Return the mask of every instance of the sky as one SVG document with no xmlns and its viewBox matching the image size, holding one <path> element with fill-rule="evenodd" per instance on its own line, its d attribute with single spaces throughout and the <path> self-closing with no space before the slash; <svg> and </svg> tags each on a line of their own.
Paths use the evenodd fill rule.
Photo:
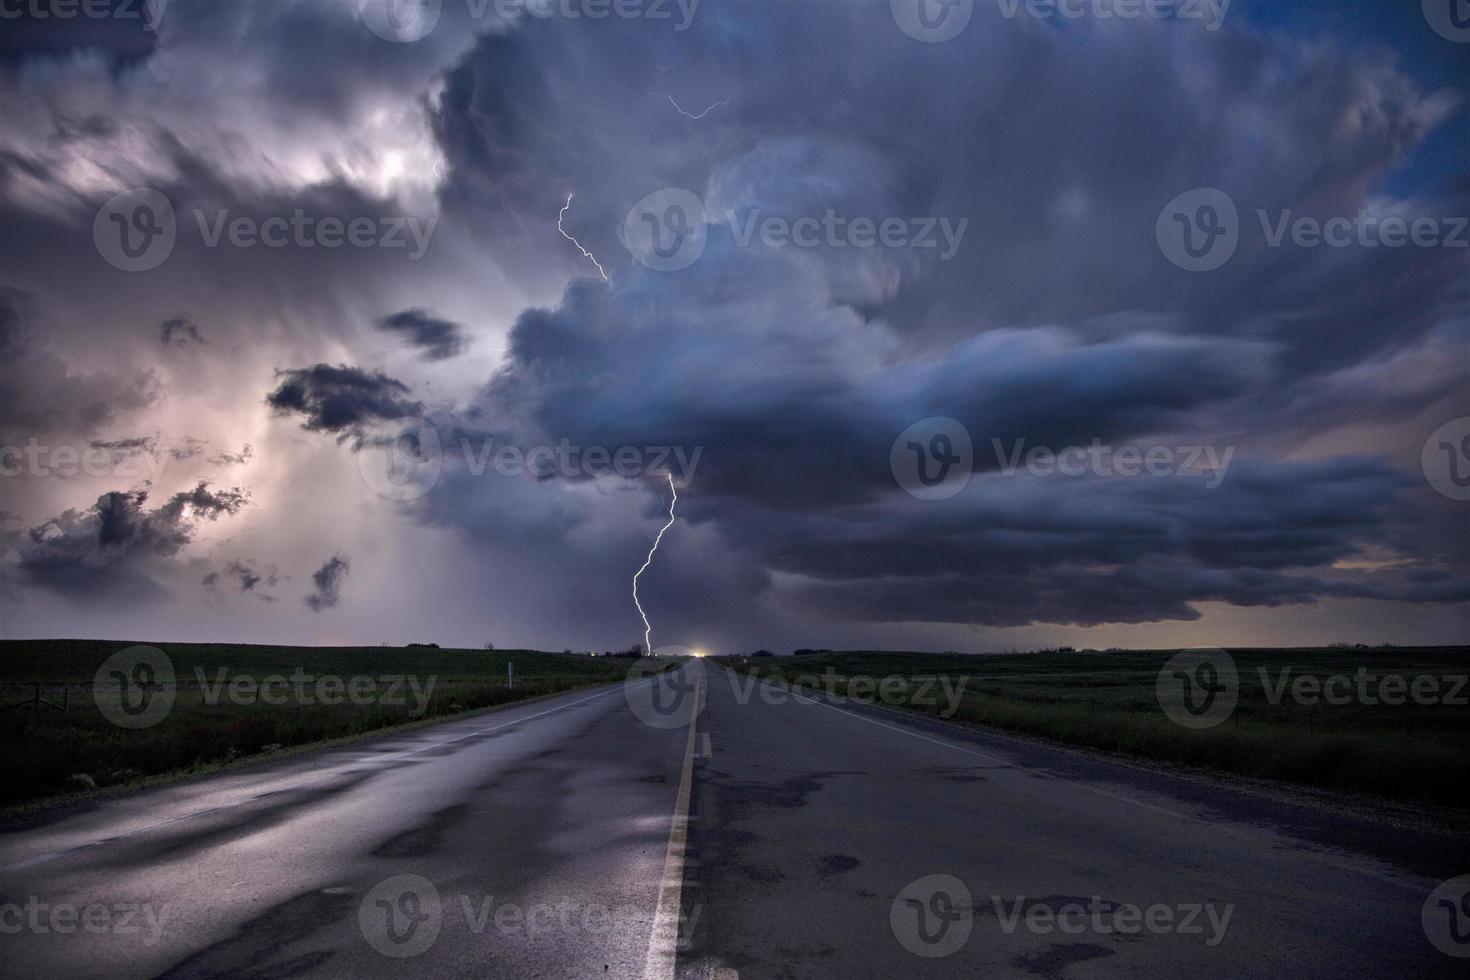
<svg viewBox="0 0 1470 980">
<path fill-rule="evenodd" d="M 809 647 L 950 650 L 1470 642 L 1470 32 L 1461 0 L 1368 3 L 1082 0 L 536 0 L 118 0 L 76 9 L 58 0 L 0 1 L 0 636 L 319 644 L 410 643 L 582 650 L 627 647 L 645 637 L 632 579 L 675 511 L 637 587 L 653 645 L 732 651 Z"/>
</svg>

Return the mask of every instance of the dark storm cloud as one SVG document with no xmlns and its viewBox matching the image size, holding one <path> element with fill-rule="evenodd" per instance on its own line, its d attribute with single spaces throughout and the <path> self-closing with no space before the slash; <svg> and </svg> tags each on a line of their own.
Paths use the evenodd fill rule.
<svg viewBox="0 0 1470 980">
<path fill-rule="evenodd" d="M 325 609 L 333 607 L 339 604 L 341 586 L 350 568 L 348 558 L 338 555 L 331 558 L 312 575 L 314 591 L 305 597 L 305 604 L 314 612 L 320 612 Z"/>
<path fill-rule="evenodd" d="M 214 491 L 204 482 L 173 495 L 157 508 L 147 510 L 148 491 L 115 491 L 101 495 L 90 509 L 68 511 L 30 530 L 21 544 L 18 571 L 32 584 L 75 598 L 90 599 L 152 594 L 160 591 L 171 560 L 193 539 L 198 519 L 213 520 L 236 514 L 249 500 L 248 492 L 239 488 Z"/>
<path fill-rule="evenodd" d="M 172 318 L 161 323 L 160 338 L 161 345 L 189 349 L 196 348 L 202 346 L 206 343 L 196 324 L 186 318 Z"/>
<path fill-rule="evenodd" d="M 208 441 L 191 436 L 185 436 L 180 444 L 170 448 L 168 452 L 175 461 L 185 461 L 201 456 Z"/>
<path fill-rule="evenodd" d="M 89 0 L 75 5 L 30 2 L 6 4 L 0 30 L 0 68 L 11 68 L 25 60 L 40 57 L 66 57 L 85 52 L 100 53 L 116 66 L 146 58 L 158 43 L 154 28 L 162 23 L 161 13 L 166 13 L 170 0 Z"/>
<path fill-rule="evenodd" d="M 219 466 L 240 465 L 246 463 L 253 457 L 254 453 L 252 446 L 246 442 L 239 453 L 232 453 L 222 450 L 209 457 L 209 462 L 213 465 Z"/>
<path fill-rule="evenodd" d="M 872 358 L 871 347 L 889 342 L 881 330 L 840 308 L 830 307 L 821 285 L 775 257 L 750 255 L 715 235 L 702 262 L 684 273 L 676 290 L 656 273 L 630 274 L 611 292 L 596 283 L 571 286 L 560 309 L 526 312 L 511 333 L 508 361 L 474 406 L 481 419 L 501 423 L 524 438 L 606 445 L 675 445 L 705 448 L 697 480 L 701 493 L 747 498 L 765 508 L 784 509 L 866 500 L 894 489 L 888 452 L 899 431 L 923 418 L 942 414 L 962 421 L 981 445 L 991 438 L 1068 445 L 1169 429 L 1198 408 L 1242 395 L 1269 353 L 1258 344 L 1140 333 L 1094 343 L 1061 328 L 991 331 L 959 344 L 942 357 L 923 364 L 884 364 Z M 999 464 L 988 452 L 977 461 L 990 469 Z"/>
<path fill-rule="evenodd" d="M 161 398 L 161 382 L 151 370 L 136 371 L 129 376 L 108 372 L 82 373 L 74 370 L 64 359 L 42 342 L 47 326 L 31 293 L 0 285 L 0 387 L 6 394 L 0 401 L 0 444 L 13 444 L 27 438 L 69 437 L 94 434 L 100 429 L 152 406 Z"/>
<path fill-rule="evenodd" d="M 234 579 L 240 593 L 249 593 L 264 602 L 276 602 L 278 597 L 256 589 L 262 585 L 268 588 L 275 587 L 282 579 L 274 565 L 261 569 L 254 560 L 248 559 L 230 561 L 224 571 L 213 570 L 206 574 L 201 581 L 206 589 L 213 590 L 220 584 L 221 575 L 227 575 Z"/>
<path fill-rule="evenodd" d="M 130 458 L 138 455 L 156 455 L 158 440 L 156 436 L 142 436 L 111 440 L 93 440 L 90 444 L 91 448 L 101 449 L 109 451 L 115 460 Z"/>
<path fill-rule="evenodd" d="M 422 413 L 424 405 L 409 398 L 410 389 L 404 383 L 379 372 L 372 372 L 344 365 L 317 364 L 307 368 L 277 370 L 278 386 L 267 395 L 266 402 L 278 415 L 298 415 L 303 417 L 302 429 L 336 433 L 343 439 L 355 434 L 360 440 L 364 427 L 379 422 Z"/>
<path fill-rule="evenodd" d="M 914 502 L 875 512 L 815 517 L 792 514 L 746 528 L 750 546 L 771 549 L 777 569 L 803 576 L 802 597 L 828 611 L 895 621 L 978 622 L 1010 626 L 1046 621 L 1080 625 L 1199 618 L 1191 604 L 1216 600 L 1244 607 L 1310 604 L 1325 596 L 1437 602 L 1470 600 L 1470 587 L 1441 572 L 1426 579 L 1397 570 L 1354 576 L 1335 571 L 1334 564 L 1358 554 L 1363 542 L 1384 539 L 1400 492 L 1412 484 L 1376 460 L 1344 458 L 1316 464 L 1236 463 L 1213 490 L 1199 477 L 1179 476 L 1138 480 L 1094 479 L 1070 484 L 1024 476 L 988 475 L 949 508 Z"/>
<path fill-rule="evenodd" d="M 917 44 L 894 28 L 885 4 L 710 4 L 701 8 L 697 28 L 674 39 L 639 23 L 528 23 L 513 33 L 485 37 L 449 75 L 433 123 L 454 168 L 445 199 L 471 216 L 510 265 L 530 268 L 549 251 L 574 275 L 589 269 L 574 248 L 559 248 L 548 221 L 573 189 L 577 237 L 615 271 L 629 260 L 617 232 L 630 205 L 659 186 L 690 187 L 722 224 L 727 210 L 767 215 L 936 216 L 970 220 L 958 257 L 945 263 L 919 248 L 813 250 L 837 298 L 886 317 L 911 344 L 931 349 L 994 326 L 1072 323 L 1121 311 L 1173 311 L 1182 331 L 1277 339 L 1287 350 L 1281 370 L 1306 375 L 1414 344 L 1434 325 L 1423 296 L 1443 292 L 1464 272 L 1464 258 L 1452 249 L 1272 249 L 1262 240 L 1255 211 L 1354 215 L 1429 129 L 1452 118 L 1453 102 L 1420 91 L 1383 56 L 1232 30 L 1193 33 L 1158 23 L 1076 22 L 1064 33 L 1023 17 L 986 31 L 980 23 L 942 46 Z M 1220 186 L 1236 199 L 1244 226 L 1240 253 L 1213 277 L 1185 274 L 1168 263 L 1154 240 L 1155 220 L 1170 198 L 1194 186 Z M 1425 215 L 1464 214 L 1466 195 L 1435 188 L 1409 206 Z M 697 102 L 730 101 L 698 122 L 681 117 L 665 99 L 669 88 Z M 601 80 L 594 88 L 563 83 L 568 63 Z M 833 67 L 863 63 L 862 73 Z"/>
<path fill-rule="evenodd" d="M 422 309 L 407 309 L 383 318 L 378 323 L 379 328 L 388 332 L 403 335 L 407 343 L 420 349 L 425 360 L 436 361 L 449 359 L 461 353 L 465 345 L 461 325 L 431 316 L 428 312 Z"/>
<path fill-rule="evenodd" d="M 518 269 L 550 251 L 572 275 L 592 271 L 546 220 L 576 191 L 567 219 L 613 280 L 574 282 L 557 308 L 527 310 L 511 332 L 506 364 L 463 415 L 511 440 L 702 447 L 702 464 L 681 504 L 686 521 L 713 526 L 753 566 L 793 576 L 795 603 L 854 619 L 998 624 L 1135 622 L 1198 618 L 1195 602 L 1288 606 L 1328 597 L 1464 602 L 1453 568 L 1342 569 L 1338 564 L 1392 538 L 1418 485 L 1380 458 L 1341 458 L 1307 465 L 1245 460 L 1213 491 L 1197 479 L 1050 481 L 999 475 L 990 440 L 1043 446 L 1214 443 L 1227 436 L 1288 446 L 1363 417 L 1408 418 L 1454 394 L 1465 367 L 1416 370 L 1415 350 L 1465 311 L 1463 254 L 1444 250 L 1276 250 L 1244 232 L 1239 254 L 1214 277 L 1173 268 L 1154 241 L 1155 220 L 1170 197 L 1193 186 L 1225 187 L 1252 228 L 1256 211 L 1352 215 L 1447 111 L 1382 60 L 1229 30 L 1213 37 L 1148 26 L 1075 25 L 1105 44 L 1077 45 L 1035 23 L 971 31 L 947 45 L 915 45 L 892 28 L 882 4 L 710 7 L 676 59 L 644 25 L 531 25 L 484 39 L 450 74 L 433 122 L 454 167 L 445 200 L 495 233 L 487 244 Z M 830 209 L 847 216 L 969 218 L 968 232 L 951 262 L 916 249 L 782 249 L 740 244 L 727 215 L 819 216 Z M 892 440 L 908 425 L 933 414 L 955 417 L 972 433 L 980 473 L 966 494 L 942 506 L 899 494 L 888 466 Z M 617 232 L 633 202 L 663 185 L 692 188 L 705 202 L 710 222 L 701 258 L 676 273 L 647 272 L 632 262 Z M 452 476 L 419 505 L 427 520 L 502 539 L 558 539 L 586 515 L 486 503 L 487 489 Z M 1464 193 L 1439 187 L 1403 207 L 1423 215 L 1463 213 Z M 674 83 L 701 103 L 729 101 L 697 122 L 676 115 L 659 92 Z M 595 89 L 558 82 L 566 63 L 604 79 Z M 1261 132 L 1291 133 L 1262 155 Z M 832 71 L 827 52 L 864 72 Z"/>
<path fill-rule="evenodd" d="M 514 568 L 522 601 L 545 623 L 618 622 L 631 614 L 626 586 L 668 506 L 661 474 L 613 488 L 468 474 L 457 436 L 507 443 L 672 446 L 703 451 L 679 519 L 649 576 L 660 626 L 749 628 L 750 609 L 772 599 L 795 619 L 1000 624 L 1192 620 L 1201 601 L 1269 609 L 1327 599 L 1463 602 L 1464 518 L 1431 495 L 1386 427 L 1416 425 L 1465 391 L 1463 249 L 1269 249 L 1254 214 L 1354 215 L 1361 207 L 1416 215 L 1464 214 L 1464 180 L 1423 186 L 1408 200 L 1385 200 L 1384 185 L 1461 105 L 1422 89 L 1385 54 L 1231 23 L 1214 34 L 1150 22 L 987 21 L 989 6 L 959 39 L 925 46 L 899 32 L 884 3 L 722 4 L 706 0 L 689 32 L 658 23 L 526 18 L 513 28 L 463 32 L 463 4 L 446 4 L 440 29 L 417 44 L 389 44 L 369 33 L 340 5 L 189 4 L 168 11 L 181 43 L 149 60 L 154 69 L 192 70 L 175 91 L 126 91 L 127 104 L 162 108 L 133 116 L 81 97 L 35 124 L 28 144 L 0 144 L 0 257 L 62 291 L 97 205 L 110 194 L 74 176 L 100 158 L 118 180 L 148 182 L 167 192 L 182 216 L 180 241 L 162 275 L 81 277 L 107 294 L 128 297 L 135 338 L 175 311 L 205 308 L 181 293 L 210 283 L 207 346 L 197 362 L 247 335 L 271 365 L 350 360 L 362 323 L 400 309 L 377 326 L 406 338 L 433 361 L 458 353 L 464 330 L 414 306 L 426 290 L 420 269 L 380 250 L 205 250 L 192 240 L 190 208 L 260 220 L 302 207 L 317 216 L 401 213 L 406 207 L 383 191 L 372 136 L 353 127 L 402 112 L 406 134 L 425 122 L 450 166 L 437 192 L 445 223 L 478 240 L 524 295 L 548 296 L 575 275 L 558 304 L 525 311 L 513 322 L 505 363 L 459 410 L 438 410 L 444 477 L 428 495 L 407 505 L 423 522 L 474 541 L 486 567 Z M 275 411 L 360 448 L 378 423 L 423 411 L 431 391 L 379 372 L 329 363 L 280 371 L 266 400 Z M 989 444 L 1239 444 L 1240 457 L 1217 489 L 1193 479 L 1027 478 L 1002 474 Z M 739 244 L 727 217 L 884 217 L 966 220 L 966 233 L 947 261 L 916 247 L 794 249 Z M 38 316 L 0 295 L 0 351 L 24 350 L 52 382 L 23 390 L 13 403 L 52 425 L 121 418 L 139 401 L 112 375 L 84 376 L 39 349 Z M 889 449 L 904 427 L 931 414 L 958 418 L 975 442 L 978 472 L 968 490 L 931 504 L 903 494 L 889 471 Z M 1226 189 L 1240 207 L 1243 239 L 1226 267 L 1205 276 L 1171 266 L 1153 239 L 1162 205 L 1197 185 Z M 621 239 L 624 217 L 651 190 L 688 187 L 708 206 L 708 245 L 693 266 L 673 274 L 644 271 Z M 171 525 L 128 497 L 108 506 L 109 533 L 148 567 Z M 347 560 L 333 558 L 314 575 L 313 612 L 336 603 Z M 566 227 L 608 270 L 609 284 L 555 227 L 569 193 Z M 163 347 L 204 338 L 190 320 L 159 327 Z M 238 104 L 176 97 L 207 81 Z M 213 572 L 245 591 L 253 565 Z M 61 563 L 84 536 L 53 531 Z M 72 518 L 101 536 L 102 506 Z M 351 129 L 349 141 L 313 143 L 318 130 Z"/>
</svg>

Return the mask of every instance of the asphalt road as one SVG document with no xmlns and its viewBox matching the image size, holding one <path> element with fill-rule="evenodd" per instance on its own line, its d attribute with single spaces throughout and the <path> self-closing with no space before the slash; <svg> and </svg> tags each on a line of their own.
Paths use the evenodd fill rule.
<svg viewBox="0 0 1470 980">
<path fill-rule="evenodd" d="M 1463 977 L 1466 964 L 1433 946 L 1420 915 L 1437 884 L 1470 871 L 1465 838 L 1391 827 L 1367 818 L 858 706 L 814 698 L 696 663 L 672 678 L 574 694 L 103 801 L 0 831 L 0 977 L 424 976 L 701 978 L 962 976 L 1003 977 Z"/>
</svg>

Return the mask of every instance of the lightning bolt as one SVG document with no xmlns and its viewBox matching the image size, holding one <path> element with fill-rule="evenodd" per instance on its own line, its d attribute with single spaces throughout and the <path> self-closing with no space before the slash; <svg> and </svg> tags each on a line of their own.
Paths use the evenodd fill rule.
<svg viewBox="0 0 1470 980">
<path fill-rule="evenodd" d="M 578 248 L 584 256 L 590 259 L 597 268 L 603 279 L 607 281 L 608 277 L 596 258 L 573 237 L 566 232 L 562 225 L 562 220 L 571 203 L 573 195 L 569 193 L 566 203 L 559 213 L 557 224 L 558 231 Z"/>
<path fill-rule="evenodd" d="M 696 120 L 702 119 L 711 111 L 715 108 L 729 103 L 728 99 L 714 103 L 702 112 L 696 115 L 688 112 L 681 107 L 670 94 L 665 96 L 678 112 L 687 117 Z"/>
<path fill-rule="evenodd" d="M 638 598 L 637 584 L 639 576 L 650 567 L 655 552 L 665 532 L 671 527 L 675 520 L 674 513 L 677 500 L 677 491 L 673 480 L 672 473 L 667 474 L 672 497 L 669 510 L 669 520 L 660 530 L 643 564 L 633 577 L 633 599 L 643 621 L 645 625 L 645 648 L 650 656 L 654 652 L 651 644 L 651 624 Z"/>
</svg>

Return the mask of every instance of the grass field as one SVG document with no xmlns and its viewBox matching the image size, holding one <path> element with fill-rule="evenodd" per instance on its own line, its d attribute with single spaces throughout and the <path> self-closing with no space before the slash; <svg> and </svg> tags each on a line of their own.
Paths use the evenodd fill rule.
<svg viewBox="0 0 1470 980">
<path fill-rule="evenodd" d="M 1171 763 L 1470 810 L 1470 685 L 1470 648 L 1438 648 L 1230 650 L 1238 675 L 1238 700 L 1228 719 L 1199 731 L 1176 724 L 1162 711 L 1155 682 L 1174 651 L 1122 651 L 978 656 L 867 652 L 844 652 L 777 658 L 721 658 L 725 664 L 744 671 L 975 724 Z M 1335 682 L 1328 688 L 1338 703 L 1328 703 L 1318 686 L 1329 677 L 1345 675 L 1351 683 Z M 1412 696 L 1418 679 L 1420 695 L 1437 688 L 1432 699 Z M 1360 667 L 1368 679 L 1358 684 Z"/>
<path fill-rule="evenodd" d="M 156 675 L 139 675 L 155 686 L 131 696 L 129 704 L 144 705 L 143 696 L 172 694 L 172 703 L 163 717 L 118 715 L 117 707 L 128 695 L 116 684 L 93 685 L 99 669 L 111 656 L 133 645 L 126 641 L 0 641 L 0 751 L 6 759 L 6 777 L 0 781 L 0 806 L 11 806 L 70 791 L 131 784 L 148 777 L 201 770 L 259 754 L 623 679 L 631 669 L 654 669 L 639 661 L 534 652 L 403 648 L 308 648 L 211 644 L 158 644 L 174 677 L 166 687 Z M 507 664 L 513 664 L 514 687 L 508 683 Z"/>
</svg>

